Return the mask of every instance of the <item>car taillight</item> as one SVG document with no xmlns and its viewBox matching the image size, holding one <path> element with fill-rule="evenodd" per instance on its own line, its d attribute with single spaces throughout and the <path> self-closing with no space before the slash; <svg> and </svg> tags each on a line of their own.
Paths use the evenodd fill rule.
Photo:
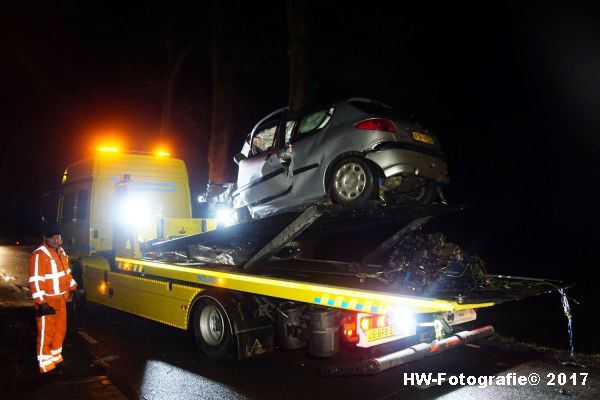
<svg viewBox="0 0 600 400">
<path fill-rule="evenodd" d="M 396 129 L 395 125 L 390 120 L 378 118 L 373 118 L 375 119 L 370 119 L 359 122 L 355 124 L 355 128 L 363 130 L 374 130 L 386 132 L 395 133 Z"/>
</svg>

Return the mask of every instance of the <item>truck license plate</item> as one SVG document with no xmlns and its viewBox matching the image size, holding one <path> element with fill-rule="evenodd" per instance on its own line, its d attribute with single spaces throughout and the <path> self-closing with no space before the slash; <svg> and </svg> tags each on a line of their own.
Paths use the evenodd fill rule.
<svg viewBox="0 0 600 400">
<path fill-rule="evenodd" d="M 432 137 L 426 134 L 425 134 L 418 132 L 412 132 L 412 136 L 414 140 L 433 145 L 434 143 L 434 141 Z"/>
<path fill-rule="evenodd" d="M 395 327 L 393 326 L 386 326 L 386 327 L 370 329 L 366 331 L 367 337 L 367 341 L 371 342 L 372 341 L 378 340 L 390 337 L 395 335 Z"/>
</svg>

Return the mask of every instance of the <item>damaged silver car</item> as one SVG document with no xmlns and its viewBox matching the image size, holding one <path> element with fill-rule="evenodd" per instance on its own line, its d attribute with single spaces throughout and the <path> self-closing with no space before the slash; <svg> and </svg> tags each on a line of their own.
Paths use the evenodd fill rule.
<svg viewBox="0 0 600 400">
<path fill-rule="evenodd" d="M 234 158 L 239 167 L 236 190 L 233 194 L 234 206 L 243 217 L 261 218 L 283 212 L 298 209 L 325 199 L 350 207 L 361 207 L 371 200 L 378 201 L 429 204 L 436 198 L 438 188 L 448 184 L 447 166 L 438 138 L 417 124 L 397 117 L 389 106 L 376 101 L 362 98 L 352 98 L 332 103 L 297 115 L 290 115 L 285 107 L 268 115 L 258 122 L 247 137 L 241 151 Z"/>
</svg>

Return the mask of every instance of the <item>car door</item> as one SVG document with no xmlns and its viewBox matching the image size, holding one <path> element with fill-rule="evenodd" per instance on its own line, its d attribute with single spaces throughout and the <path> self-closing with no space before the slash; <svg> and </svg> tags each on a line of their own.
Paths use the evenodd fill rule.
<svg viewBox="0 0 600 400">
<path fill-rule="evenodd" d="M 329 149 L 323 146 L 323 136 L 334 111 L 333 106 L 322 107 L 300 115 L 295 118 L 291 133 L 286 139 L 292 158 L 290 167 L 293 172 L 293 191 L 294 201 L 300 204 L 307 204 L 323 197 L 325 193 L 323 179 L 327 165 L 324 161 L 335 155 L 329 154 Z"/>
<path fill-rule="evenodd" d="M 234 196 L 240 196 L 236 203 L 240 206 L 252 206 L 266 203 L 270 200 L 285 195 L 291 188 L 291 177 L 289 173 L 289 161 L 281 157 L 283 140 L 281 136 L 284 128 L 286 111 L 282 109 L 270 114 L 259 122 L 252 131 L 250 138 L 250 148 L 246 159 L 240 160 L 237 184 L 238 188 Z"/>
</svg>

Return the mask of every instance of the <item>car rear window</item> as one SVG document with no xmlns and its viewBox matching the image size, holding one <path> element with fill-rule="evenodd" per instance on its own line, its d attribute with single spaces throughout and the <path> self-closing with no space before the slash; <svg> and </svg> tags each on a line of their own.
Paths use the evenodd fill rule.
<svg viewBox="0 0 600 400">
<path fill-rule="evenodd" d="M 393 109 L 381 103 L 375 102 L 370 102 L 362 100 L 349 100 L 348 103 L 353 107 L 363 112 L 370 114 L 374 114 L 381 115 L 385 116 L 394 114 Z"/>
</svg>

